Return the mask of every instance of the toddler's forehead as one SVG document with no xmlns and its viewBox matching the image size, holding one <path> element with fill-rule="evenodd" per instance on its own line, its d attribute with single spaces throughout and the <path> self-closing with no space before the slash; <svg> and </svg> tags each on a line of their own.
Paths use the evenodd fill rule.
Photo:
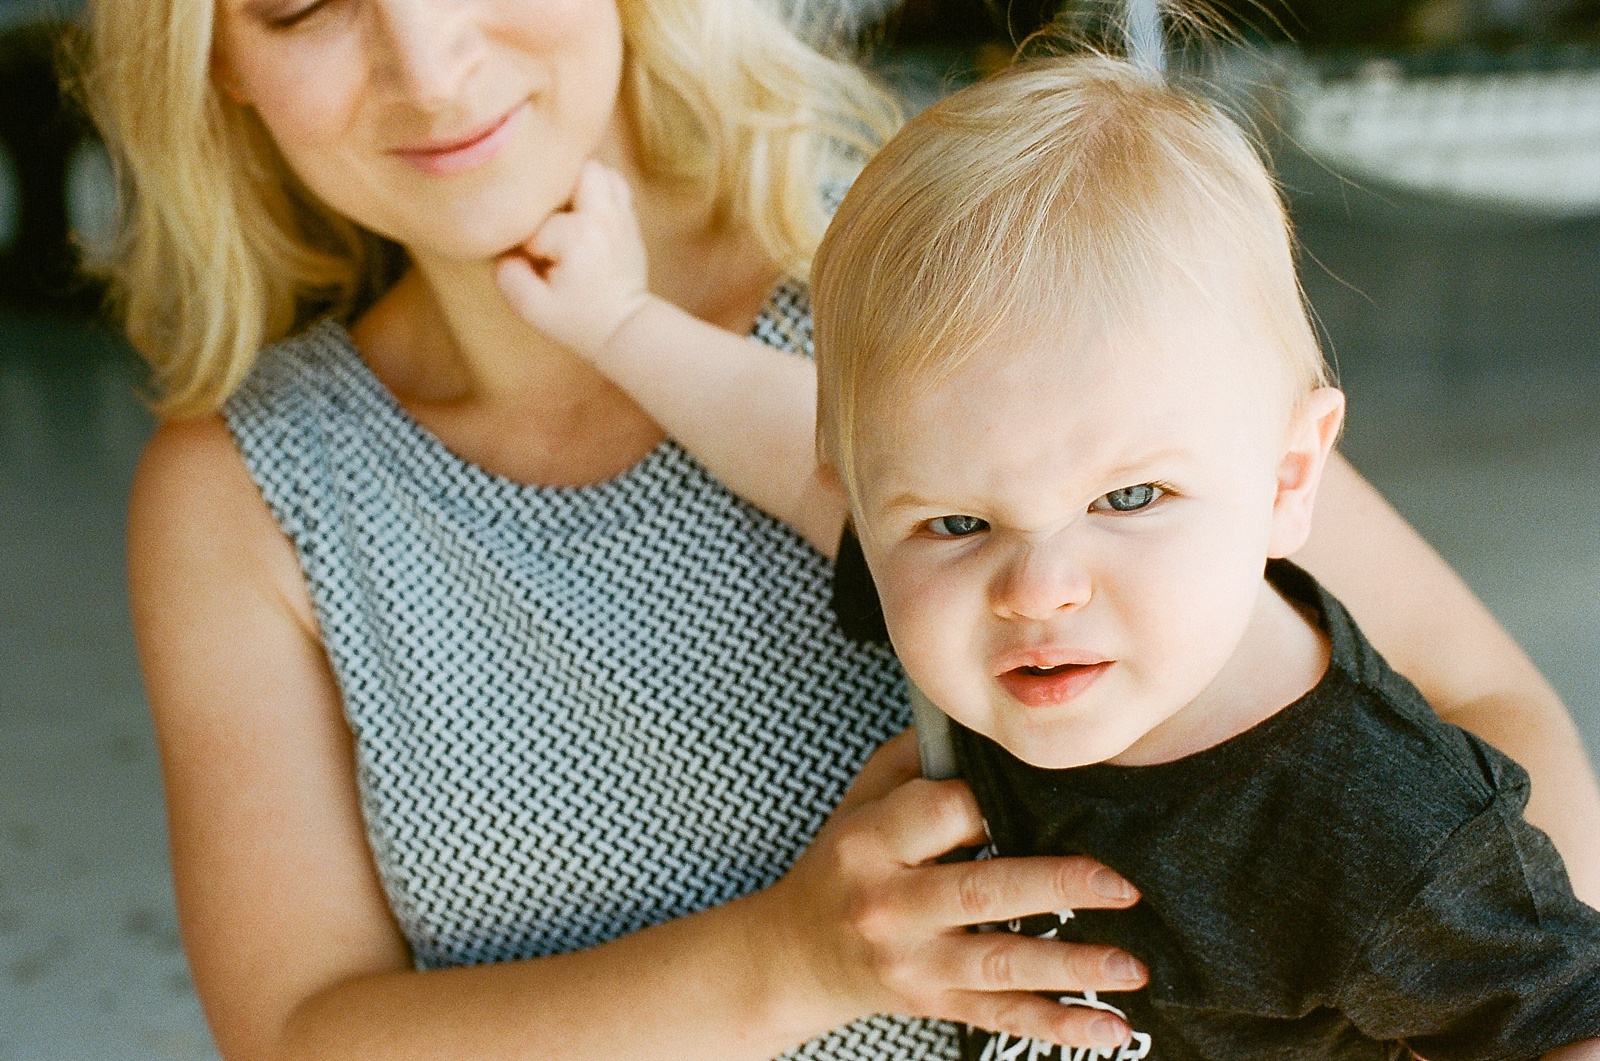
<svg viewBox="0 0 1600 1061">
<path fill-rule="evenodd" d="M 880 376 L 861 410 L 856 447 L 865 474 L 918 462 L 917 454 L 962 444 L 968 460 L 989 464 L 1024 463 L 1030 439 L 1058 437 L 1085 461 L 1108 469 L 1133 464 L 1157 449 L 1214 454 L 1277 440 L 1296 403 L 1280 358 L 1263 333 L 1215 315 L 1166 312 L 1123 322 L 1108 319 L 1093 327 L 1067 324 L 1010 332 L 976 349 L 928 359 L 915 371 Z"/>
<path fill-rule="evenodd" d="M 1014 415 L 1054 415 L 1064 389 L 1076 407 L 1113 406 L 1125 401 L 1129 390 L 1181 404 L 1234 395 L 1255 408 L 1267 403 L 1286 409 L 1296 401 L 1293 358 L 1264 319 L 1241 299 L 1222 301 L 1203 293 L 1169 288 L 1139 305 L 1103 310 L 1090 307 L 1049 319 L 1001 322 L 984 341 L 968 349 L 931 351 L 897 372 L 892 363 L 876 378 L 877 400 L 908 407 L 955 394 L 1005 391 Z"/>
</svg>

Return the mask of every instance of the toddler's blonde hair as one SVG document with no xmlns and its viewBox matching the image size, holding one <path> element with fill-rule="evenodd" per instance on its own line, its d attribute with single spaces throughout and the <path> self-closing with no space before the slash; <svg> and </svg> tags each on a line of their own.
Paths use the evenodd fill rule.
<svg viewBox="0 0 1600 1061">
<path fill-rule="evenodd" d="M 1249 136 L 1217 107 L 1118 57 L 1088 53 L 1021 61 L 984 82 L 954 94 L 913 118 L 867 166 L 841 205 L 815 257 L 812 282 L 819 375 L 819 450 L 854 494 L 856 438 L 863 409 L 878 409 L 909 385 L 935 385 L 977 354 L 1069 332 L 1074 322 L 1119 323 L 1150 307 L 1161 284 L 1186 283 L 1223 312 L 1254 311 L 1281 352 L 1287 383 L 1297 398 L 1328 381 L 1328 373 L 1305 309 L 1294 266 L 1288 218 L 1277 190 Z"/>
<path fill-rule="evenodd" d="M 104 270 L 130 339 L 152 367 L 159 413 L 173 418 L 216 411 L 247 375 L 259 349 L 325 312 L 346 318 L 392 282 L 403 254 L 321 203 L 293 176 L 253 113 L 220 94 L 211 74 L 215 0 L 91 0 L 89 41 L 71 73 L 103 135 L 119 175 L 124 203 L 119 246 Z M 830 182 L 846 180 L 899 121 L 893 101 L 853 64 L 805 43 L 773 0 L 620 0 L 626 57 L 620 105 L 630 109 L 648 176 L 679 180 L 704 190 L 719 223 L 747 230 L 781 270 L 803 277 L 827 219 L 822 197 Z"/>
</svg>

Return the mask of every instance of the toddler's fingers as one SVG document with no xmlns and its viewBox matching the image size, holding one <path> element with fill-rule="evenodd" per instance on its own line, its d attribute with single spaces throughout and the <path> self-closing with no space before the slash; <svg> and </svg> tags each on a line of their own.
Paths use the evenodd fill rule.
<svg viewBox="0 0 1600 1061">
<path fill-rule="evenodd" d="M 1114 1014 L 1091 1007 L 1065 1005 L 1031 993 L 1007 993 L 976 992 L 957 994 L 949 1018 L 977 1027 L 1005 1032 L 1014 1037 L 1034 1039 L 1074 1047 L 1114 1048 L 1128 1042 L 1132 1031 L 1126 1022 Z"/>
<path fill-rule="evenodd" d="M 572 213 L 557 213 L 550 216 L 524 245 L 523 249 L 533 261 L 560 264 L 583 230 L 584 221 Z"/>
<path fill-rule="evenodd" d="M 632 207 L 632 188 L 624 175 L 618 170 L 614 169 L 595 159 L 588 159 L 581 172 L 574 200 L 581 203 L 580 209 L 591 209 L 602 204 L 630 211 Z"/>
<path fill-rule="evenodd" d="M 625 209 L 631 211 L 633 204 L 633 190 L 631 184 L 620 171 L 607 169 L 607 171 L 613 183 L 616 201 Z"/>
<path fill-rule="evenodd" d="M 502 256 L 495 263 L 494 274 L 497 285 L 504 296 L 518 314 L 530 321 L 542 320 L 549 300 L 549 288 L 544 279 L 538 275 L 531 260 L 521 253 L 513 252 Z"/>
<path fill-rule="evenodd" d="M 613 194 L 610 170 L 597 160 L 591 158 L 585 161 L 581 169 L 572 199 L 572 209 L 574 213 L 585 213 L 602 207 Z"/>
</svg>

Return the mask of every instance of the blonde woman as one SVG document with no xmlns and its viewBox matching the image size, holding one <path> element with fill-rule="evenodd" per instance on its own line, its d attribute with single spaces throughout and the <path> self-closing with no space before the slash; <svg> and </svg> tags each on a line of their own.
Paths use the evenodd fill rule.
<svg viewBox="0 0 1600 1061">
<path fill-rule="evenodd" d="M 860 74 L 809 49 L 751 0 L 101 0 L 86 86 L 130 192 L 117 287 L 131 336 L 151 362 L 166 416 L 138 472 L 129 525 L 135 624 L 161 748 L 181 920 L 196 985 L 223 1055 L 231 1059 L 350 1058 L 953 1058 L 951 1019 L 1069 1044 L 1115 1043 L 1126 1032 L 1092 1009 L 1061 1006 L 1033 992 L 1137 988 L 1143 968 L 1115 951 L 965 932 L 962 925 L 1072 907 L 1129 905 L 1138 896 L 1111 871 L 1074 858 L 945 865 L 935 856 L 983 836 L 964 786 L 915 781 L 915 749 L 896 733 L 908 715 L 894 662 L 837 634 L 827 610 L 828 561 L 797 535 L 731 495 L 624 395 L 507 309 L 494 283 L 494 258 L 525 243 L 568 199 L 588 158 L 624 175 L 642 218 L 653 289 L 703 321 L 799 352 L 810 330 L 801 276 L 823 221 L 818 195 L 887 113 Z M 1556 836 L 1585 895 L 1600 886 L 1600 805 L 1567 716 L 1531 667 L 1433 554 L 1344 466 L 1337 467 L 1308 565 L 1349 601 L 1377 642 L 1447 713 L 1526 762 L 1539 785 L 1533 816 Z M 740 460 L 764 461 L 770 441 L 753 437 Z"/>
</svg>

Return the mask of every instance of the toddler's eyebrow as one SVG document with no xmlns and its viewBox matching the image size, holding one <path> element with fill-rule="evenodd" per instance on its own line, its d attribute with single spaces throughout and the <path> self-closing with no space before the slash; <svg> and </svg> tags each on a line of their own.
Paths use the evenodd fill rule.
<svg viewBox="0 0 1600 1061">
<path fill-rule="evenodd" d="M 1134 480 L 1154 474 L 1157 470 L 1177 466 L 1187 468 L 1195 463 L 1195 454 L 1186 446 L 1174 445 L 1147 452 L 1141 452 L 1133 459 L 1124 461 L 1115 467 L 1110 468 L 1101 476 L 1105 481 Z"/>
<path fill-rule="evenodd" d="M 929 508 L 939 507 L 935 502 L 911 491 L 901 491 L 890 498 L 882 507 L 883 512 L 893 512 L 906 509 Z"/>
</svg>

